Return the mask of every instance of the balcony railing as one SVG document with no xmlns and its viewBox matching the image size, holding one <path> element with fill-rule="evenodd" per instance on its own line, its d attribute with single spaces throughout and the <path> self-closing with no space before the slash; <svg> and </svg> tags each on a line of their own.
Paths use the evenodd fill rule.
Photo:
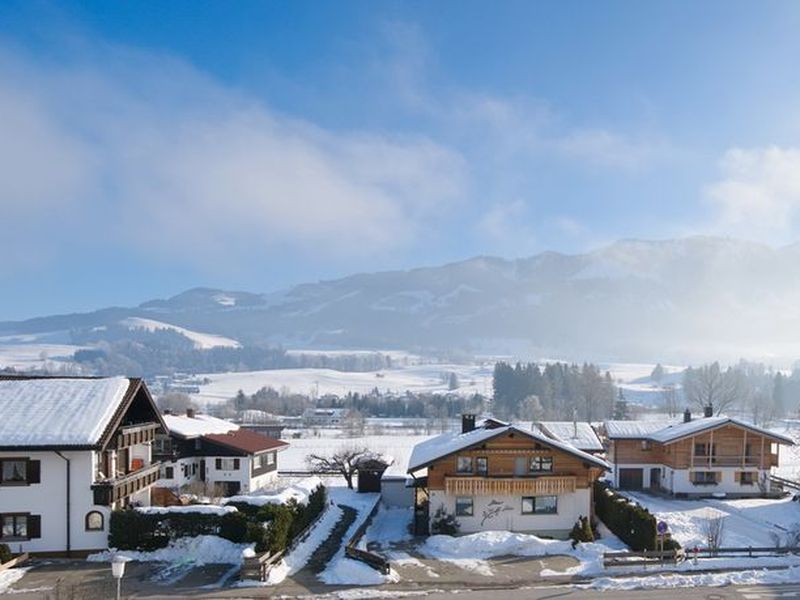
<svg viewBox="0 0 800 600">
<path fill-rule="evenodd" d="M 726 455 L 707 456 L 703 455 L 695 455 L 693 459 L 693 464 L 695 467 L 700 466 L 709 466 L 732 467 L 740 466 L 747 467 L 760 467 L 760 457 L 756 456 Z M 774 454 L 765 454 L 764 459 L 764 464 L 765 468 L 778 465 L 778 456 Z"/>
<path fill-rule="evenodd" d="M 120 427 L 117 437 L 117 449 L 128 447 L 138 444 L 154 441 L 157 430 L 161 427 L 158 423 L 153 422 Z"/>
<path fill-rule="evenodd" d="M 480 477 L 446 476 L 445 481 L 445 489 L 448 494 L 459 495 L 492 495 L 496 494 L 511 495 L 529 494 L 534 495 L 555 495 L 574 492 L 576 488 L 576 476 L 542 476 L 533 478 L 527 477 Z"/>
<path fill-rule="evenodd" d="M 107 506 L 147 488 L 159 479 L 161 463 L 159 462 L 140 469 L 126 475 L 96 483 L 91 486 L 94 493 L 94 504 Z"/>
</svg>

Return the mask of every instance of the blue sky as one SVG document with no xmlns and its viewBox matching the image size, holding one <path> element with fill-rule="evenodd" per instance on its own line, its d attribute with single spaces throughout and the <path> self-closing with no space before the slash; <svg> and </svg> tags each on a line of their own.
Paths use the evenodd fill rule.
<svg viewBox="0 0 800 600">
<path fill-rule="evenodd" d="M 726 235 L 779 245 L 797 241 L 800 214 L 800 5 L 792 2 L 222 2 L 5 2 L 0 7 L 0 190 L 4 294 L 0 294 L 0 320 L 142 302 L 199 285 L 260 291 L 357 272 L 436 264 L 482 254 L 519 257 L 545 250 L 581 252 L 623 237 L 660 238 L 699 234 Z"/>
</svg>

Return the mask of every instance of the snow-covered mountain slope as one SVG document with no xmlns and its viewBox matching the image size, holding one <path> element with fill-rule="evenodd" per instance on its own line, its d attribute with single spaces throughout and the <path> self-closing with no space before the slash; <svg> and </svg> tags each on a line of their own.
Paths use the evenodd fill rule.
<svg viewBox="0 0 800 600">
<path fill-rule="evenodd" d="M 516 261 L 484 256 L 436 267 L 355 275 L 336 280 L 305 284 L 269 295 L 198 288 L 165 300 L 155 300 L 130 309 L 107 309 L 88 314 L 49 317 L 18 323 L 0 323 L 0 335 L 97 327 L 129 318 L 149 319 L 193 331 L 203 331 L 248 344 L 269 343 L 306 348 L 393 348 L 413 351 L 439 349 L 538 356 L 562 356 L 614 361 L 673 361 L 683 363 L 714 358 L 734 360 L 740 357 L 794 359 L 800 352 L 800 246 L 777 248 L 725 238 L 694 237 L 663 241 L 624 240 L 585 254 L 570 255 L 548 252 Z"/>
<path fill-rule="evenodd" d="M 131 329 L 143 329 L 147 331 L 167 330 L 171 330 L 182 335 L 192 341 L 196 349 L 208 349 L 216 347 L 241 347 L 238 341 L 218 335 L 198 332 L 174 325 L 154 320 L 137 317 L 129 317 L 121 321 L 121 324 Z"/>
</svg>

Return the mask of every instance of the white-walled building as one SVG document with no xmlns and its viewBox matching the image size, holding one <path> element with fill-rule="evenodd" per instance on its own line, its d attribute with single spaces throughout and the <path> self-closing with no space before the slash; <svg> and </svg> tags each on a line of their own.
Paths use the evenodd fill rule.
<svg viewBox="0 0 800 600">
<path fill-rule="evenodd" d="M 151 443 L 157 432 L 165 430 L 163 422 L 142 380 L 121 377 L 101 378 L 0 376 L 0 541 L 16 551 L 39 553 L 85 553 L 107 548 L 110 510 L 134 505 L 149 506 L 151 487 L 158 478 L 159 466 L 151 461 Z"/>
<path fill-rule="evenodd" d="M 197 413 L 189 409 L 185 415 L 163 415 L 169 434 L 160 436 L 156 443 L 155 455 L 163 462 L 158 487 L 168 489 L 176 494 L 192 486 L 210 490 L 215 489 L 226 496 L 249 492 L 267 486 L 277 477 L 278 453 L 288 446 L 286 442 L 268 437 L 225 420 Z"/>
<path fill-rule="evenodd" d="M 527 532 L 565 538 L 580 516 L 589 517 L 592 512 L 592 483 L 610 466 L 604 460 L 534 429 L 528 429 L 490 419 L 475 428 L 473 415 L 464 415 L 461 433 L 446 433 L 416 445 L 409 460 L 408 471 L 419 483 L 416 501 L 417 522 L 427 522 L 432 529 L 440 511 L 456 517 L 462 533 L 492 530 Z"/>
</svg>

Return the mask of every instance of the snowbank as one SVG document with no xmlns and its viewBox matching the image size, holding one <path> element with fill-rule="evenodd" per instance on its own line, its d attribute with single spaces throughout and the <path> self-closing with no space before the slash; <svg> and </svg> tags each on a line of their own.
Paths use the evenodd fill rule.
<svg viewBox="0 0 800 600">
<path fill-rule="evenodd" d="M 140 551 L 118 551 L 114 549 L 94 554 L 87 557 L 87 561 L 96 562 L 110 562 L 114 556 L 120 556 L 130 560 L 142 562 L 156 562 L 179 563 L 195 566 L 200 566 L 210 564 L 241 564 L 244 558 L 254 555 L 253 544 L 237 544 L 217 536 L 204 535 L 195 537 L 183 537 L 170 542 L 167 547 L 148 552 Z"/>
<path fill-rule="evenodd" d="M 0 571 L 0 595 L 7 591 L 10 587 L 24 576 L 28 569 L 29 568 L 20 568 L 18 567 Z"/>
<path fill-rule="evenodd" d="M 271 493 L 261 493 L 257 490 L 251 494 L 234 496 L 225 499 L 224 503 L 240 502 L 250 504 L 256 506 L 263 506 L 267 504 L 285 504 L 291 499 L 295 499 L 298 503 L 307 504 L 309 496 L 319 486 L 323 484 L 319 477 L 314 476 L 306 478 L 279 491 Z"/>
<path fill-rule="evenodd" d="M 650 576 L 615 578 L 604 577 L 596 579 L 588 584 L 574 586 L 584 589 L 593 589 L 603 591 L 609 590 L 664 589 L 690 587 L 716 587 L 730 585 L 770 585 L 800 583 L 800 565 L 781 570 L 743 570 L 728 572 L 693 574 L 689 575 L 675 574 L 662 574 Z"/>
<path fill-rule="evenodd" d="M 462 536 L 435 535 L 430 537 L 419 548 L 421 553 L 432 558 L 445 559 L 471 558 L 486 559 L 501 556 L 528 556 L 573 555 L 574 552 L 570 541 L 564 541 L 543 539 L 531 534 L 515 533 L 507 531 L 488 531 Z"/>
<path fill-rule="evenodd" d="M 197 505 L 158 507 L 154 506 L 146 507 L 137 507 L 136 511 L 146 514 L 180 514 L 195 513 L 216 515 L 220 516 L 231 513 L 238 512 L 237 507 L 229 506 L 205 505 Z"/>
</svg>

